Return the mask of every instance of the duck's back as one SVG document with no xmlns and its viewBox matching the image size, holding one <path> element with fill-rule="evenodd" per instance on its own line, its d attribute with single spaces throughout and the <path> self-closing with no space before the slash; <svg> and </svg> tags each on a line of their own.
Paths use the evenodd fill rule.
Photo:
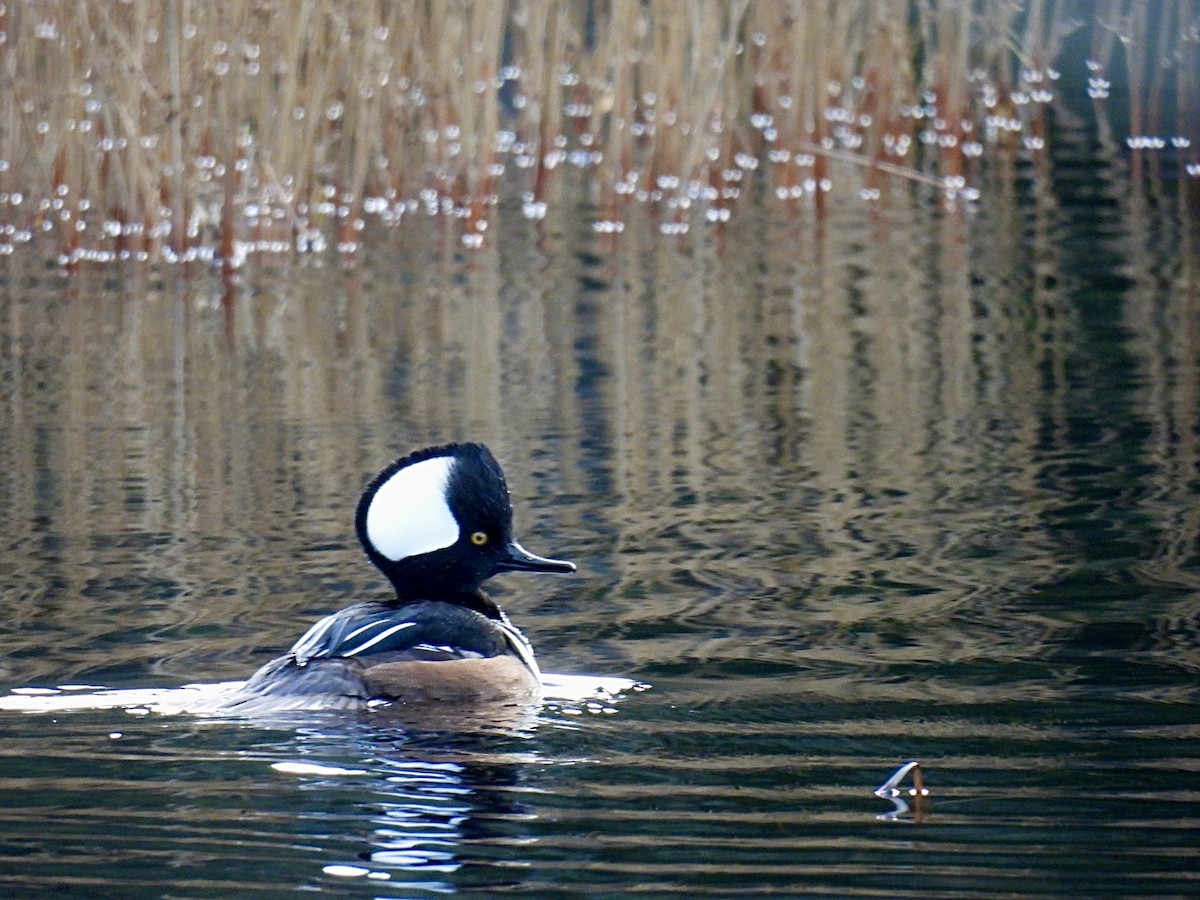
<svg viewBox="0 0 1200 900">
<path fill-rule="evenodd" d="M 378 602 L 361 602 L 317 622 L 285 655 L 262 666 L 223 707 L 231 713 L 263 710 L 363 708 L 376 699 L 406 704 L 520 702 L 537 698 L 541 679 L 528 640 L 501 614 L 496 619 L 455 603 L 424 601 L 400 605 Z"/>
</svg>

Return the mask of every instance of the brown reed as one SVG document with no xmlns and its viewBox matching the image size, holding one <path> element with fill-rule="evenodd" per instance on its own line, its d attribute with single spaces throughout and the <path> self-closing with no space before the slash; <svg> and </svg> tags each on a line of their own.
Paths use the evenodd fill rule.
<svg viewBox="0 0 1200 900">
<path fill-rule="evenodd" d="M 36 0 L 0 5 L 0 252 L 44 236 L 63 262 L 117 258 L 220 259 L 231 265 L 254 252 L 356 248 L 368 221 L 391 225 L 430 214 L 460 220 L 466 247 L 482 243 L 504 181 L 525 191 L 525 213 L 542 216 L 557 171 L 584 169 L 601 203 L 597 229 L 621 230 L 624 204 L 655 204 L 666 232 L 728 221 L 745 191 L 759 184 L 783 201 L 822 209 L 838 181 L 870 200 L 898 177 L 927 184 L 952 200 L 972 193 L 976 162 L 988 151 L 1039 153 L 1044 148 L 1046 111 L 1054 101 L 1055 63 L 1078 8 L 1068 0 L 1033 0 L 1021 16 L 1015 4 L 925 3 L 912 0 L 759 0 L 593 0 L 497 0 L 444 3 L 318 0 L 205 3 L 175 0 L 85 4 Z M 1161 104 L 1174 68 L 1176 150 L 1197 172 L 1195 0 L 1160 0 L 1153 18 L 1142 0 L 1106 0 L 1093 20 L 1093 72 L 1105 72 L 1119 38 L 1129 82 L 1135 163 L 1150 149 L 1143 136 L 1164 125 Z M 844 162 L 859 167 L 862 178 L 846 177 Z"/>
</svg>

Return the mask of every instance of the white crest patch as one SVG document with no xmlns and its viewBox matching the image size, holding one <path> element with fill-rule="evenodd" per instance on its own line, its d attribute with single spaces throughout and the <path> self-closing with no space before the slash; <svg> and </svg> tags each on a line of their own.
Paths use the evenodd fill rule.
<svg viewBox="0 0 1200 900">
<path fill-rule="evenodd" d="M 459 526 L 447 503 L 446 488 L 454 461 L 452 457 L 440 456 L 417 462 L 399 470 L 380 486 L 372 498 L 366 516 L 366 535 L 379 554 L 393 561 L 434 551 L 453 545 L 459 538 Z"/>
</svg>

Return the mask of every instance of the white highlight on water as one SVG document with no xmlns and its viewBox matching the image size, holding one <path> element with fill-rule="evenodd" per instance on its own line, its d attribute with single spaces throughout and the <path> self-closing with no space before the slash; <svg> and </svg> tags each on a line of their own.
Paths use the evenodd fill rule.
<svg viewBox="0 0 1200 900">
<path fill-rule="evenodd" d="M 195 683 L 176 688 L 102 689 L 91 691 L 64 691 L 63 686 L 14 688 L 8 695 L 0 695 L 0 712 L 10 712 L 52 714 L 76 710 L 122 709 L 128 714 L 142 716 L 151 714 L 221 716 L 224 704 L 244 686 L 242 680 L 216 683 Z M 611 705 L 629 694 L 644 691 L 650 686 L 625 678 L 612 676 L 551 674 L 542 673 L 542 699 L 550 710 L 573 715 L 585 712 L 610 714 L 616 711 Z"/>
<path fill-rule="evenodd" d="M 335 766 L 295 762 L 277 762 L 271 764 L 271 769 L 287 774 L 321 776 L 356 775 L 364 775 L 369 774 L 367 770 L 361 769 L 354 769 Z"/>
</svg>

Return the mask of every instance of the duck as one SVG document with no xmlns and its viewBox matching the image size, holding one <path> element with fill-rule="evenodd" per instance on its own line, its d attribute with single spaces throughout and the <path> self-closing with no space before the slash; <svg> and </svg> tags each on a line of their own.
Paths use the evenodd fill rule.
<svg viewBox="0 0 1200 900">
<path fill-rule="evenodd" d="M 359 602 L 319 619 L 281 656 L 260 667 L 223 705 L 229 713 L 308 709 L 365 709 L 381 704 L 407 706 L 537 703 L 542 677 L 531 644 L 497 604 L 480 590 L 483 583 L 500 572 L 571 573 L 577 569 L 573 562 L 539 556 L 527 551 L 514 537 L 512 504 L 503 471 L 491 451 L 480 442 L 454 442 L 418 450 L 392 461 L 367 484 L 356 507 L 355 530 L 365 554 L 389 581 L 395 596 Z"/>
</svg>

